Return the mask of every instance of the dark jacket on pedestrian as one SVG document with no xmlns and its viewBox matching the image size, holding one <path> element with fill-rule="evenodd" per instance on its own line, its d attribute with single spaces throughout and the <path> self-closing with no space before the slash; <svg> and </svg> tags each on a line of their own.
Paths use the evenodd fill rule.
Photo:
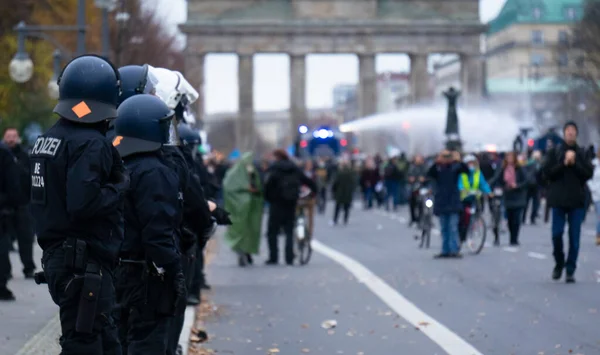
<svg viewBox="0 0 600 355">
<path fill-rule="evenodd" d="M 547 196 L 547 200 L 550 207 L 566 208 L 568 209 L 585 207 L 586 193 L 586 183 L 593 175 L 594 168 L 590 160 L 586 158 L 585 151 L 577 145 L 571 146 L 562 144 L 548 151 L 542 169 L 544 177 L 548 181 Z M 575 151 L 575 164 L 567 166 L 564 163 L 565 155 L 568 150 Z"/>
<path fill-rule="evenodd" d="M 333 194 L 336 203 L 343 204 L 351 204 L 352 202 L 358 180 L 355 171 L 349 166 L 339 168 L 339 169 L 334 178 L 332 186 Z"/>
<path fill-rule="evenodd" d="M 20 193 L 20 197 L 19 201 L 20 205 L 27 205 L 30 199 L 31 187 L 30 162 L 28 152 L 22 145 L 18 144 L 11 148 L 11 151 L 15 158 L 17 164 L 19 175 L 19 180 L 21 188 L 19 191 Z"/>
<path fill-rule="evenodd" d="M 267 171 L 265 179 L 264 194 L 265 198 L 270 204 L 287 208 L 295 208 L 299 197 L 300 188 L 303 184 L 309 187 L 313 193 L 316 193 L 317 189 L 314 181 L 305 175 L 303 171 L 295 164 L 289 160 L 279 160 L 274 163 Z M 296 194 L 298 197 L 294 200 L 284 198 L 282 191 L 281 192 L 283 180 L 290 181 L 296 180 L 298 185 L 293 188 L 298 188 Z"/>
<path fill-rule="evenodd" d="M 368 187 L 374 188 L 376 184 L 381 180 L 380 175 L 378 169 L 374 168 L 367 168 L 365 167 L 361 173 L 360 182 L 361 187 L 364 188 L 370 188 Z"/>
<path fill-rule="evenodd" d="M 448 214 L 460 213 L 462 209 L 462 205 L 458 185 L 458 180 L 461 173 L 469 173 L 468 166 L 463 163 L 456 162 L 448 164 L 435 164 L 429 169 L 427 176 L 435 183 L 434 204 L 434 214 L 438 216 Z"/>
<path fill-rule="evenodd" d="M 19 170 L 13 155 L 7 146 L 0 141 L 0 218 L 2 218 L 2 214 L 14 210 L 19 203 L 19 177 L 18 179 Z M 27 186 L 31 185 L 28 181 Z"/>
<path fill-rule="evenodd" d="M 517 166 L 515 169 L 517 187 L 513 189 L 507 188 L 504 178 L 504 168 L 500 168 L 492 179 L 491 186 L 499 187 L 503 189 L 503 195 L 504 207 L 507 209 L 524 208 L 527 203 L 527 190 L 530 185 L 531 178 L 524 167 Z"/>
</svg>

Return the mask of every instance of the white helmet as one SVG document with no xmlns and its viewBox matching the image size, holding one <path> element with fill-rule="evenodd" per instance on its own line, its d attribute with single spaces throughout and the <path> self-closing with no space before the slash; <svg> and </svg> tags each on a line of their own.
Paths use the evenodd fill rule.
<svg viewBox="0 0 600 355">
<path fill-rule="evenodd" d="M 463 158 L 463 162 L 466 164 L 473 162 L 477 162 L 477 158 L 472 154 L 468 154 Z"/>
<path fill-rule="evenodd" d="M 150 69 L 154 75 L 158 78 L 158 83 L 156 86 L 156 94 L 170 109 L 175 109 L 183 99 L 186 106 L 198 100 L 199 94 L 183 76 L 180 72 L 174 71 L 167 69 L 150 67 Z"/>
</svg>

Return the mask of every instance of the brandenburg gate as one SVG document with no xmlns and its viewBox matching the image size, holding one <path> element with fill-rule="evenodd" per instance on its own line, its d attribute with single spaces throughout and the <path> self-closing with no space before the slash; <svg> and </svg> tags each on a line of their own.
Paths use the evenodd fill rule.
<svg viewBox="0 0 600 355">
<path fill-rule="evenodd" d="M 377 89 L 375 59 L 377 53 L 407 53 L 411 62 L 411 93 L 413 102 L 418 103 L 428 98 L 429 92 L 428 55 L 435 53 L 458 53 L 462 62 L 462 90 L 467 97 L 481 95 L 483 69 L 480 57 L 480 36 L 486 29 L 479 19 L 479 0 L 188 0 L 188 21 L 179 27 L 187 36 L 187 46 L 185 50 L 185 65 L 186 77 L 200 92 L 196 114 L 202 119 L 204 111 L 204 57 L 210 53 L 234 53 L 238 54 L 239 115 L 236 127 L 237 146 L 243 150 L 252 150 L 255 144 L 253 93 L 253 56 L 258 53 L 287 53 L 290 58 L 290 110 L 292 135 L 299 125 L 305 123 L 307 115 L 306 100 L 306 56 L 310 54 L 348 53 L 357 55 L 359 62 L 359 108 L 362 117 L 376 113 Z"/>
</svg>

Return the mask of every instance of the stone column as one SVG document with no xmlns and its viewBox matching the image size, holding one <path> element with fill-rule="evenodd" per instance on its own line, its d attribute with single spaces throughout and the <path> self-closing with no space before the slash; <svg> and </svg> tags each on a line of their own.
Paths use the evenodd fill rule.
<svg viewBox="0 0 600 355">
<path fill-rule="evenodd" d="M 377 113 L 377 76 L 375 62 L 375 54 L 358 54 L 359 64 L 359 111 L 360 117 L 368 116 Z"/>
<path fill-rule="evenodd" d="M 198 92 L 199 96 L 197 100 L 193 105 L 196 121 L 196 126 L 202 127 L 205 113 L 205 102 L 204 91 L 205 77 L 204 72 L 205 54 L 188 54 L 185 58 L 185 77 Z"/>
<path fill-rule="evenodd" d="M 430 98 L 429 85 L 429 76 L 427 66 L 428 54 L 418 53 L 420 54 L 413 54 L 409 55 L 411 63 L 410 84 L 410 91 L 413 105 L 414 104 L 422 102 Z"/>
<path fill-rule="evenodd" d="M 308 124 L 308 116 L 306 102 L 306 64 L 305 55 L 298 55 L 290 54 L 290 118 L 291 116 L 290 139 L 292 140 L 297 136 L 297 127 L 303 124 Z"/>
<path fill-rule="evenodd" d="M 254 76 L 253 75 L 253 54 L 240 54 L 238 60 L 238 79 L 239 115 L 236 127 L 236 147 L 242 152 L 254 150 L 256 141 L 256 131 L 254 123 L 253 87 Z"/>
<path fill-rule="evenodd" d="M 477 100 L 482 97 L 484 84 L 483 71 L 483 62 L 480 54 L 461 54 L 461 85 L 463 94 L 467 102 L 472 102 Z"/>
</svg>

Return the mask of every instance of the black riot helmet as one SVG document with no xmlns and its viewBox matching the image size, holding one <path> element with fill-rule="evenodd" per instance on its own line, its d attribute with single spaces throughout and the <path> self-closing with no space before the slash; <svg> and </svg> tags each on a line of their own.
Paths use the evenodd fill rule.
<svg viewBox="0 0 600 355">
<path fill-rule="evenodd" d="M 116 136 L 113 140 L 113 144 L 119 152 L 122 157 L 138 153 L 157 151 L 164 144 L 169 143 L 169 131 L 174 112 L 156 96 L 145 94 L 139 95 L 135 95 L 124 101 L 118 108 L 118 116 L 114 124 Z"/>
<path fill-rule="evenodd" d="M 77 122 L 86 123 L 95 123 L 116 118 L 116 110 L 121 90 L 119 73 L 110 61 L 95 55 L 82 55 L 70 61 L 65 67 L 58 78 L 59 94 L 58 104 L 54 107 L 54 112 L 66 119 Z"/>
<path fill-rule="evenodd" d="M 119 71 L 121 78 L 122 93 L 119 99 L 119 104 L 120 104 L 127 99 L 135 95 L 142 94 L 154 94 L 156 89 L 155 88 L 158 83 L 158 80 L 155 75 L 151 72 L 150 68 L 146 63 L 142 66 L 136 65 L 130 65 L 119 68 Z"/>
<path fill-rule="evenodd" d="M 198 145 L 202 144 L 202 140 L 200 136 L 199 132 L 195 131 L 187 125 L 179 123 L 177 128 L 179 137 L 183 145 Z"/>
</svg>

